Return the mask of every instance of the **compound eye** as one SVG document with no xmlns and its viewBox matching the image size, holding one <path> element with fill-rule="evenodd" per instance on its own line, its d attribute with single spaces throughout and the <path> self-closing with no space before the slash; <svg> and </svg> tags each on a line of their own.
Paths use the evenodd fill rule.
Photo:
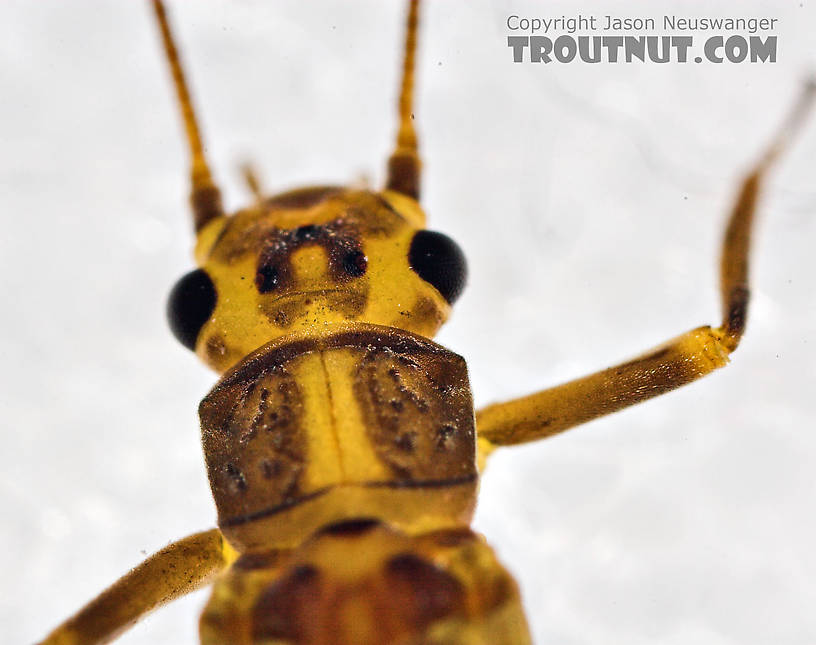
<svg viewBox="0 0 816 645">
<path fill-rule="evenodd" d="M 167 317 L 172 333 L 187 348 L 194 350 L 197 338 L 202 328 L 212 314 L 216 304 L 217 296 L 212 280 L 204 270 L 196 269 L 183 276 L 173 287 L 168 298 L 167 309 Z"/>
<path fill-rule="evenodd" d="M 423 230 L 417 232 L 412 239 L 409 252 L 409 263 L 411 268 L 424 280 L 432 284 L 451 305 L 460 295 L 464 287 L 467 276 L 467 269 L 465 257 L 459 246 L 450 238 L 444 234 L 432 231 Z"/>
</svg>

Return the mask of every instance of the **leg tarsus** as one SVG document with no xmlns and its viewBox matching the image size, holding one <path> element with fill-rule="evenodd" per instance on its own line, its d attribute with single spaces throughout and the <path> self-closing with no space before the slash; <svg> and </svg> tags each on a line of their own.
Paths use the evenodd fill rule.
<svg viewBox="0 0 816 645">
<path fill-rule="evenodd" d="M 722 328 L 726 336 L 726 342 L 731 352 L 737 347 L 745 330 L 750 293 L 749 286 L 749 256 L 754 216 L 762 184 L 773 165 L 793 140 L 812 107 L 816 91 L 816 81 L 810 80 L 803 89 L 789 114 L 777 131 L 755 167 L 744 180 L 725 231 L 721 260 L 720 285 L 723 316 Z"/>
<path fill-rule="evenodd" d="M 726 364 L 730 353 L 736 349 L 745 330 L 749 297 L 749 254 L 753 221 L 762 182 L 773 164 L 792 140 L 812 106 L 816 92 L 816 83 L 810 82 L 757 164 L 744 181 L 727 225 L 723 243 L 720 270 L 720 290 L 722 302 L 722 323 L 720 328 L 703 327 L 690 331 L 634 360 L 516 400 L 492 405 L 478 411 L 476 417 L 479 442 L 480 467 L 493 446 L 514 444 L 545 438 L 591 420 L 659 395 L 695 380 Z"/>
</svg>

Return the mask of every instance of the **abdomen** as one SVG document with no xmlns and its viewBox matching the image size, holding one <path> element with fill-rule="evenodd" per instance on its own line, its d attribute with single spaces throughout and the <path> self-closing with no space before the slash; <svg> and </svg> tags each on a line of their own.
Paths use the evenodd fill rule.
<svg viewBox="0 0 816 645">
<path fill-rule="evenodd" d="M 243 554 L 217 582 L 201 620 L 202 645 L 527 645 L 530 640 L 516 584 L 481 537 L 466 528 L 440 530 L 418 536 L 410 536 L 373 520 L 353 520 L 325 527 L 295 550 Z"/>
</svg>

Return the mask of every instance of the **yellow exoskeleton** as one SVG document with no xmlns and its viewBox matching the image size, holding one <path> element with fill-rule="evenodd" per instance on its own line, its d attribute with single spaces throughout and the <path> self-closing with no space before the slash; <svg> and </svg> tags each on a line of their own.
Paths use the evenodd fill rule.
<svg viewBox="0 0 816 645">
<path fill-rule="evenodd" d="M 191 155 L 191 192 L 197 269 L 182 277 L 170 295 L 168 313 L 175 336 L 222 376 L 199 407 L 208 473 L 218 512 L 218 528 L 185 538 L 153 555 L 50 634 L 43 643 L 84 644 L 107 642 L 156 606 L 211 582 L 215 586 L 201 620 L 201 639 L 204 644 L 381 645 L 511 645 L 531 642 L 516 585 L 480 536 L 470 529 L 480 471 L 494 448 L 541 439 L 691 382 L 726 364 L 744 332 L 748 300 L 748 254 L 753 216 L 762 181 L 810 105 L 814 88 L 809 87 L 741 188 L 724 240 L 721 277 L 723 316 L 719 326 L 696 328 L 626 363 L 523 398 L 474 411 L 464 359 L 432 341 L 465 284 L 465 256 L 449 237 L 428 230 L 421 205 L 420 164 L 412 101 L 419 2 L 409 3 L 397 140 L 383 191 L 321 186 L 264 197 L 251 170 L 246 175 L 257 201 L 243 210 L 227 215 L 210 171 L 164 7 L 158 0 L 153 4 L 182 111 Z"/>
</svg>

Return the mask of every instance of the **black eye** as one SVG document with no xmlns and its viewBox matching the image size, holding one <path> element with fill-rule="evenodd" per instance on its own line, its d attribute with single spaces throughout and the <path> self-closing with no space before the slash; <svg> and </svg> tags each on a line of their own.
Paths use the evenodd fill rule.
<svg viewBox="0 0 816 645">
<path fill-rule="evenodd" d="M 167 317 L 172 333 L 187 348 L 194 350 L 197 337 L 201 329 L 210 317 L 215 307 L 217 296 L 215 288 L 208 274 L 203 269 L 196 269 L 183 276 L 175 285 L 169 295 L 167 306 Z"/>
<path fill-rule="evenodd" d="M 458 245 L 450 237 L 437 232 L 422 230 L 415 234 L 411 243 L 409 254 L 409 265 L 421 278 L 434 286 L 449 303 L 453 303 L 460 295 L 465 285 L 467 274 L 467 269 L 465 257 Z"/>
</svg>

